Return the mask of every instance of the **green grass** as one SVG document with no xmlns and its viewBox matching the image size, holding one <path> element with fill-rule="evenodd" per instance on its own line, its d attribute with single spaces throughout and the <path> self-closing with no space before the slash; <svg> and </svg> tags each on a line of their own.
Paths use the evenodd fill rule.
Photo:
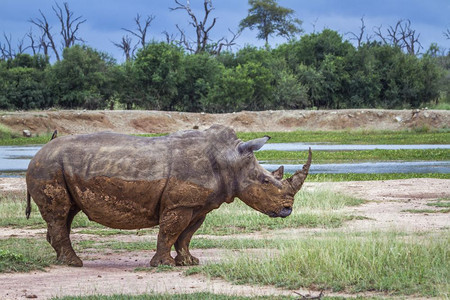
<svg viewBox="0 0 450 300">
<path fill-rule="evenodd" d="M 293 300 L 298 299 L 298 297 L 280 296 L 255 296 L 249 297 L 233 295 L 225 295 L 217 294 L 206 292 L 199 292 L 201 293 L 177 294 L 160 294 L 152 293 L 140 295 L 112 295 L 108 296 L 102 295 L 70 297 L 54 298 L 51 299 L 58 300 L 249 300 L 253 299 L 266 300 Z M 332 298 L 324 297 L 321 299 L 330 299 Z"/>
<path fill-rule="evenodd" d="M 429 209 L 409 209 L 405 210 L 402 210 L 402 212 L 415 213 L 419 214 L 426 213 L 424 214 L 441 213 L 449 213 L 450 211 L 450 209 L 441 209 L 437 210 Z"/>
<path fill-rule="evenodd" d="M 237 132 L 238 137 L 243 140 L 248 140 L 268 135 L 272 137 L 269 143 L 293 142 L 326 143 L 341 144 L 450 144 L 450 132 L 448 129 L 436 130 L 421 130 L 388 131 L 347 130 L 345 131 L 305 131 L 283 132 Z M 44 134 L 36 137 L 26 138 L 10 132 L 5 126 L 0 127 L 0 145 L 15 145 L 38 144 L 44 144 L 49 141 L 52 133 Z M 164 134 L 144 134 L 138 136 L 145 136 L 152 137 L 166 135 Z"/>
<path fill-rule="evenodd" d="M 345 144 L 450 144 L 450 132 L 447 128 L 439 131 L 420 130 L 400 131 L 372 131 L 358 130 L 336 131 L 305 131 L 283 132 L 238 132 L 238 137 L 243 140 L 248 140 L 261 137 L 266 135 L 271 136 L 269 143 L 282 143 L 297 142 Z"/>
<path fill-rule="evenodd" d="M 8 239 L 0 239 L 0 273 L 7 272 L 26 272 L 37 269 L 40 270 L 52 264 L 56 264 L 56 256 L 53 250 L 45 239 L 26 239 L 10 238 Z"/>
<path fill-rule="evenodd" d="M 450 198 L 445 198 L 443 199 L 439 199 L 435 201 L 427 203 L 428 206 L 441 207 L 446 208 L 450 208 Z"/>
<path fill-rule="evenodd" d="M 224 205 L 208 214 L 204 223 L 198 231 L 198 234 L 209 234 L 224 235 L 277 229 L 306 227 L 307 228 L 321 227 L 326 228 L 335 228 L 340 226 L 346 221 L 353 219 L 355 216 L 349 216 L 338 211 L 342 207 L 350 205 L 357 205 L 362 203 L 363 201 L 329 191 L 324 190 L 313 192 L 315 193 L 301 191 L 297 194 L 294 206 L 293 212 L 289 217 L 284 219 L 278 218 L 270 218 L 252 209 L 239 200 L 235 200 L 233 203 Z"/>
<path fill-rule="evenodd" d="M 395 294 L 448 297 L 450 273 L 450 236 L 448 232 L 437 236 L 431 236 L 421 240 L 416 237 L 406 237 L 393 234 L 373 234 L 369 236 L 362 236 L 347 234 L 336 234 L 327 238 L 305 237 L 285 244 L 283 248 L 276 251 L 268 251 L 260 255 L 242 253 L 238 255 L 234 254 L 225 261 L 194 268 L 192 273 L 201 272 L 214 277 L 220 277 L 238 284 L 249 284 L 272 285 L 289 289 L 305 288 L 318 289 L 331 289 L 335 291 L 361 292 L 366 291 L 386 292 Z"/>
<path fill-rule="evenodd" d="M 414 149 L 402 150 L 383 150 L 378 149 L 374 150 L 348 151 L 313 151 L 313 164 L 328 163 L 359 162 L 364 161 L 445 161 L 450 159 L 450 149 L 436 149 L 418 150 Z M 256 157 L 259 161 L 269 161 L 275 163 L 272 161 L 287 163 L 301 163 L 306 161 L 307 155 L 307 151 L 284 151 L 267 150 L 254 152 Z"/>
<path fill-rule="evenodd" d="M 4 131 L 0 128 L 0 146 L 13 145 L 34 145 L 45 144 L 50 141 L 52 134 L 52 133 L 43 134 L 36 136 L 35 136 L 28 138 L 24 137 Z"/>
<path fill-rule="evenodd" d="M 328 173 L 323 173 L 319 174 L 309 174 L 305 182 L 327 182 L 350 181 L 363 181 L 386 180 L 406 179 L 417 178 L 427 178 L 446 179 L 450 179 L 450 174 L 438 173 Z"/>
</svg>

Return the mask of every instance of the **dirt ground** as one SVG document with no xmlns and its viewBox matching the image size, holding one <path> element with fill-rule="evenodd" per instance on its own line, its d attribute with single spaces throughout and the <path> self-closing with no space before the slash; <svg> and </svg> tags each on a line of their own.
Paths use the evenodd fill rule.
<svg viewBox="0 0 450 300">
<path fill-rule="evenodd" d="M 200 275 L 188 276 L 183 275 L 184 268 L 178 268 L 174 271 L 161 272 L 153 271 L 133 271 L 138 267 L 147 267 L 154 251 L 108 252 L 92 251 L 84 250 L 80 255 L 86 264 L 81 269 L 63 266 L 53 266 L 44 271 L 34 271 L 30 273 L 16 273 L 0 274 L 0 299 L 19 299 L 30 298 L 47 299 L 54 296 L 103 294 L 107 295 L 120 293 L 129 294 L 139 294 L 152 292 L 163 293 L 186 293 L 206 291 L 216 293 L 253 296 L 260 295 L 290 295 L 295 296 L 294 291 L 283 290 L 272 287 L 240 285 L 233 285 L 219 279 L 211 279 Z M 431 209 L 439 209 L 425 205 L 431 201 L 450 197 L 450 180 L 426 179 L 324 183 L 305 183 L 304 188 L 308 190 L 321 189 L 329 189 L 368 200 L 364 205 L 344 209 L 350 214 L 367 217 L 362 220 L 352 220 L 338 230 L 346 232 L 373 230 L 396 230 L 410 232 L 437 232 L 450 229 L 450 218 L 448 213 L 411 213 L 404 210 Z M 309 229 L 285 230 L 219 237 L 214 238 L 269 238 L 277 236 L 292 236 L 294 232 L 300 234 L 324 229 Z M 127 235 L 108 237 L 102 237 L 78 233 L 76 229 L 71 236 L 74 241 L 98 239 L 120 239 L 124 241 L 154 240 L 157 236 L 139 235 Z M 45 230 L 0 228 L 0 239 L 12 237 L 29 237 L 45 239 Z M 192 251 L 195 256 L 199 257 L 202 264 L 213 261 L 217 261 L 233 254 L 233 250 L 220 250 L 214 249 L 206 250 L 198 249 Z M 25 183 L 23 178 L 0 178 L 0 192 L 25 190 Z M 318 291 L 296 290 L 297 293 L 317 295 Z M 347 296 L 343 294 L 326 293 L 330 295 Z"/>
<path fill-rule="evenodd" d="M 23 130 L 29 130 L 33 135 L 52 132 L 56 129 L 63 134 L 70 134 L 89 133 L 101 131 L 112 131 L 122 133 L 166 133 L 189 129 L 204 129 L 209 127 L 213 124 L 221 124 L 231 127 L 237 131 L 283 131 L 306 130 L 331 130 L 354 129 L 369 130 L 373 129 L 396 130 L 416 128 L 427 128 L 431 129 L 448 127 L 450 123 L 450 111 L 434 110 L 388 110 L 366 109 L 353 109 L 349 110 L 332 110 L 310 111 L 303 110 L 244 112 L 220 114 L 150 111 L 54 111 L 0 112 L 0 124 L 9 128 L 14 132 L 22 134 Z"/>
</svg>

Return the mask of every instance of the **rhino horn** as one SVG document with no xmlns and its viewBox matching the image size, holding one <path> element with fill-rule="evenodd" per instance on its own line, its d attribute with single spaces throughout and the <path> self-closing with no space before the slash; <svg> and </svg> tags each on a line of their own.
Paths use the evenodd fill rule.
<svg viewBox="0 0 450 300">
<path fill-rule="evenodd" d="M 265 137 L 255 139 L 245 142 L 240 143 L 238 147 L 239 154 L 240 153 L 252 152 L 260 149 L 270 138 L 269 136 L 265 136 Z"/>
<path fill-rule="evenodd" d="M 311 164 L 312 156 L 312 152 L 310 147 L 307 161 L 303 166 L 302 170 L 299 170 L 295 172 L 293 176 L 287 179 L 290 184 L 296 193 L 297 192 L 298 192 L 302 186 L 309 172 L 309 169 Z"/>
</svg>

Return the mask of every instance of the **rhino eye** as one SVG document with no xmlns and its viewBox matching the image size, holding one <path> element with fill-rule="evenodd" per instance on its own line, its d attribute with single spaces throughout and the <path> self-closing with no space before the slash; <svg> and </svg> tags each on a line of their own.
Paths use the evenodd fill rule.
<svg viewBox="0 0 450 300">
<path fill-rule="evenodd" d="M 267 184 L 271 182 L 270 181 L 269 178 L 265 177 L 263 180 L 263 183 Z"/>
</svg>

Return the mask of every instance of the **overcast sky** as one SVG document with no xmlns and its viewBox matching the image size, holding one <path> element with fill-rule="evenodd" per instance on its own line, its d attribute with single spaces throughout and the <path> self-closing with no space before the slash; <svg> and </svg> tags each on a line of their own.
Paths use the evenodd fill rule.
<svg viewBox="0 0 450 300">
<path fill-rule="evenodd" d="M 426 51 L 432 42 L 445 49 L 450 50 L 450 40 L 444 37 L 443 32 L 450 27 L 450 0 L 379 0 L 375 1 L 353 0 L 279 0 L 280 5 L 294 10 L 298 18 L 303 21 L 303 33 L 320 32 L 326 27 L 337 31 L 346 38 L 350 38 L 348 32 L 358 33 L 361 25 L 360 18 L 364 17 L 367 34 L 373 34 L 373 28 L 382 25 L 384 30 L 390 25 L 394 25 L 399 19 L 410 19 L 412 28 L 421 34 L 419 40 Z M 75 16 L 81 16 L 88 21 L 80 26 L 80 36 L 85 40 L 87 45 L 110 54 L 120 62 L 124 60 L 122 53 L 112 42 L 119 42 L 122 36 L 126 34 L 121 28 L 135 29 L 134 18 L 138 12 L 143 16 L 151 15 L 155 16 L 149 31 L 149 39 L 164 40 L 164 31 L 177 34 L 176 24 L 185 29 L 186 34 L 193 37 L 194 33 L 188 23 L 188 17 L 185 11 L 170 11 L 169 7 L 175 7 L 175 0 L 66 0 Z M 33 27 L 28 19 L 40 17 L 39 9 L 45 14 L 52 25 L 54 34 L 58 33 L 59 27 L 51 7 L 55 5 L 55 0 L 0 0 L 0 42 L 4 42 L 3 34 L 11 35 L 14 45 Z M 217 39 L 223 36 L 229 36 L 228 28 L 236 32 L 239 23 L 248 13 L 248 0 L 213 0 L 214 10 L 210 17 L 217 17 L 217 23 L 212 32 L 213 38 Z M 257 40 L 255 31 L 245 30 L 237 41 L 240 47 L 250 44 L 262 47 L 263 42 Z M 202 7 L 203 0 L 190 0 L 193 9 L 199 16 L 203 14 Z M 285 40 L 273 38 L 268 41 L 274 47 Z M 34 33 L 39 31 L 34 27 Z M 63 1 L 56 1 L 62 5 Z M 180 0 L 183 4 L 187 0 Z"/>
</svg>

